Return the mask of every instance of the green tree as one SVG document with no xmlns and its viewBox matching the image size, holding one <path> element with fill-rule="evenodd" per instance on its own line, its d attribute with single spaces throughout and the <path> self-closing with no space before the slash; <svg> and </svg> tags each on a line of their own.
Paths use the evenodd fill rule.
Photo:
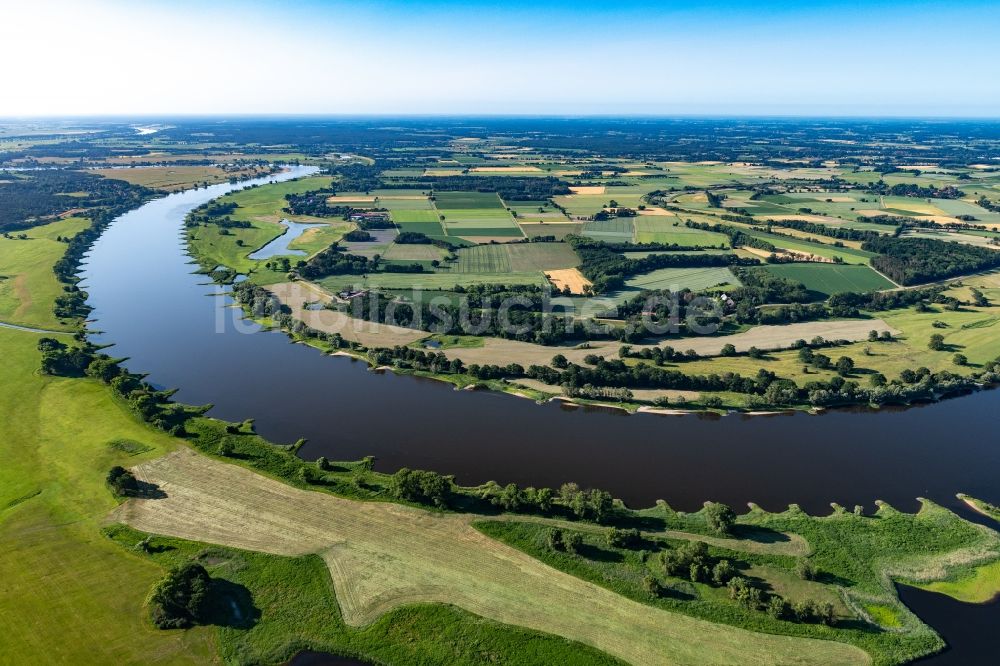
<svg viewBox="0 0 1000 666">
<path fill-rule="evenodd" d="M 191 626 L 203 620 L 211 585 L 211 577 L 201 564 L 189 562 L 173 569 L 155 586 L 150 596 L 150 606 L 152 619 L 155 625 L 161 629 L 182 628 Z"/>
<path fill-rule="evenodd" d="M 107 483 L 111 488 L 115 495 L 121 497 L 133 495 L 139 490 L 138 482 L 135 476 L 129 471 L 120 466 L 116 466 L 111 468 L 106 478 Z"/>
<path fill-rule="evenodd" d="M 854 362 L 850 357 L 842 356 L 836 361 L 836 371 L 842 376 L 847 376 L 853 371 L 855 366 Z"/>
<path fill-rule="evenodd" d="M 735 522 L 736 518 L 735 512 L 727 505 L 722 503 L 707 502 L 704 509 L 704 513 L 707 524 L 714 532 L 721 534 L 728 534 Z"/>
</svg>

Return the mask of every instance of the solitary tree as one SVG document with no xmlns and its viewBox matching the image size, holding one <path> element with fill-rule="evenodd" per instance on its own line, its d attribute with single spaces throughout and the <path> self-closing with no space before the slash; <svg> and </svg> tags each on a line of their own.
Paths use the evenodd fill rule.
<svg viewBox="0 0 1000 666">
<path fill-rule="evenodd" d="M 728 505 L 722 503 L 706 502 L 704 512 L 707 523 L 710 529 L 720 534 L 728 534 L 735 522 L 736 516 L 734 512 Z"/>
</svg>

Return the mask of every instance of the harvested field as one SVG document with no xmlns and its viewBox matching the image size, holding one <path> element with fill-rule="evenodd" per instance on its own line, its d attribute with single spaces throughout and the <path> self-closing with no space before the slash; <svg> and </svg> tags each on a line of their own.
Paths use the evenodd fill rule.
<svg viewBox="0 0 1000 666">
<path fill-rule="evenodd" d="M 435 513 L 388 503 L 365 503 L 293 488 L 234 465 L 218 462 L 185 450 L 136 467 L 137 477 L 158 487 L 167 496 L 161 499 L 132 499 L 115 510 L 112 518 L 147 532 L 282 555 L 320 554 L 327 563 L 345 621 L 354 626 L 368 625 L 391 608 L 416 603 L 449 603 L 498 621 L 547 632 L 585 643 L 635 664 L 867 664 L 870 658 L 856 647 L 825 641 L 761 634 L 701 620 L 643 605 L 547 566 L 520 551 L 493 540 L 471 527 L 469 516 Z"/>
<path fill-rule="evenodd" d="M 582 295 L 586 287 L 590 286 L 592 283 L 584 277 L 577 268 L 572 268 L 568 269 L 552 270 L 544 272 L 546 276 L 557 290 L 562 290 L 568 287 L 571 293 L 577 295 Z"/>
<path fill-rule="evenodd" d="M 758 326 L 742 333 L 724 336 L 702 336 L 667 339 L 660 343 L 660 347 L 669 346 L 681 351 L 692 349 L 701 356 L 717 356 L 725 344 L 733 344 L 738 352 L 746 352 L 751 346 L 766 350 L 787 349 L 799 339 L 809 340 L 817 336 L 830 340 L 862 341 L 867 339 L 869 331 L 891 331 L 894 335 L 900 333 L 880 319 L 864 320 L 842 320 L 807 322 L 776 326 Z M 561 353 L 571 362 L 583 364 L 584 357 L 591 354 L 609 359 L 617 358 L 620 344 L 616 342 L 592 342 L 590 348 L 580 349 L 571 347 L 547 346 L 513 340 L 486 338 L 481 348 L 451 348 L 443 351 L 450 358 L 460 358 L 465 364 L 502 364 L 517 362 L 526 367 L 533 364 L 548 365 L 555 354 Z M 631 345 L 637 351 L 654 345 Z"/>
<path fill-rule="evenodd" d="M 568 189 L 574 194 L 604 194 L 606 190 L 606 186 L 572 186 Z"/>
<path fill-rule="evenodd" d="M 282 283 L 271 286 L 267 289 L 292 310 L 290 314 L 312 328 L 328 333 L 338 333 L 346 340 L 360 343 L 366 346 L 378 346 L 391 347 L 397 345 L 408 345 L 428 335 L 424 332 L 402 327 L 386 325 L 353 318 L 344 313 L 330 310 L 310 310 L 305 307 L 307 303 L 320 302 L 329 302 L 332 298 L 318 289 L 312 289 L 301 283 Z"/>
</svg>

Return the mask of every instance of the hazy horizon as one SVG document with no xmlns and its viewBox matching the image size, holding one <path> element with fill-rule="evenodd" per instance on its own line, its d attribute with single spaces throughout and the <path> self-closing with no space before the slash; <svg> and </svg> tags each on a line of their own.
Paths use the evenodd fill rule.
<svg viewBox="0 0 1000 666">
<path fill-rule="evenodd" d="M 64 0 L 11 3 L 0 29 L 6 52 L 20 58 L 0 75 L 6 94 L 0 101 L 0 117 L 330 116 L 782 117 L 933 118 L 1000 118 L 1000 89 L 990 66 L 1000 60 L 1000 44 L 993 35 L 1000 20 L 1000 5 L 979 0 L 864 3 L 841 0 L 824 0 L 804 6 L 782 0 L 699 2 L 569 2 L 525 3 L 378 0 L 361 5 L 337 0 L 313 0 L 289 6 L 273 2 L 228 0 L 206 7 L 194 2 L 97 0 L 84 6 Z"/>
</svg>

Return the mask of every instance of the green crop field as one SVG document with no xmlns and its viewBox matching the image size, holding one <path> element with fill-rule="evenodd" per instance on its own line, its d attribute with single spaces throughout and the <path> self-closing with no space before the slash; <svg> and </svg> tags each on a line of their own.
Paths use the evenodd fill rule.
<svg viewBox="0 0 1000 666">
<path fill-rule="evenodd" d="M 433 237 L 444 237 L 445 233 L 444 229 L 439 222 L 397 222 L 400 232 L 406 232 L 421 233 Z"/>
<path fill-rule="evenodd" d="M 688 289 L 695 291 L 703 290 L 720 285 L 731 285 L 738 286 L 740 282 L 727 267 L 698 267 L 696 268 L 664 268 L 627 279 L 625 284 L 635 290 Z"/>
<path fill-rule="evenodd" d="M 715 247 L 720 246 L 729 247 L 729 238 L 724 234 L 706 231 L 700 229 L 687 227 L 674 216 L 640 216 L 635 219 L 634 224 L 636 231 L 636 243 L 662 243 L 689 246 Z"/>
<path fill-rule="evenodd" d="M 441 210 L 468 209 L 505 209 L 498 195 L 494 193 L 474 192 L 435 192 L 435 206 Z"/>
<path fill-rule="evenodd" d="M 744 229 L 745 233 L 753 237 L 769 242 L 780 249 L 809 254 L 831 259 L 839 257 L 849 264 L 867 264 L 873 253 L 846 247 L 836 247 L 832 245 L 812 242 L 800 239 L 753 230 Z"/>
<path fill-rule="evenodd" d="M 401 225 L 407 223 L 438 223 L 440 215 L 435 211 L 428 209 L 427 210 L 407 209 L 391 209 L 390 212 L 391 219 L 396 223 Z"/>
<path fill-rule="evenodd" d="M 453 273 L 493 273 L 542 271 L 574 267 L 579 264 L 579 259 L 569 245 L 562 243 L 509 243 L 501 244 L 478 245 L 457 250 L 458 262 L 449 265 Z"/>
<path fill-rule="evenodd" d="M 599 240 L 604 240 L 610 242 L 631 242 L 635 231 L 633 218 L 617 217 L 604 221 L 589 221 L 584 224 L 582 231 L 583 235 Z"/>
<path fill-rule="evenodd" d="M 772 264 L 765 267 L 768 272 L 777 276 L 802 283 L 810 290 L 826 296 L 843 292 L 861 292 L 891 289 L 895 287 L 893 283 L 869 267 L 860 265 L 844 265 L 821 263 L 795 263 L 793 264 Z"/>
</svg>

